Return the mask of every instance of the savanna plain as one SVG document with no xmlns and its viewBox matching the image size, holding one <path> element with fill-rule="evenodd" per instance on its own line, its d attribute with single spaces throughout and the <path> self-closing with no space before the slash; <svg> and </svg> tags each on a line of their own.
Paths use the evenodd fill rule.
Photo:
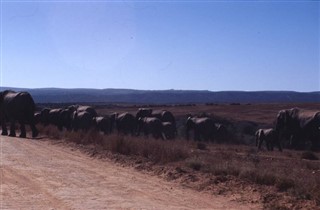
<svg viewBox="0 0 320 210">
<path fill-rule="evenodd" d="M 300 104 L 200 104 L 151 106 L 152 109 L 159 109 L 171 111 L 177 120 L 178 136 L 172 140 L 164 140 L 141 136 L 119 135 L 115 132 L 107 135 L 91 130 L 86 132 L 60 131 L 54 126 L 37 125 L 41 135 L 36 139 L 25 139 L 1 136 L 1 209 L 280 209 L 320 209 L 320 152 L 290 150 L 285 147 L 282 153 L 276 148 L 271 152 L 264 147 L 259 151 L 255 145 L 255 131 L 259 128 L 273 127 L 278 111 L 295 107 L 310 110 L 319 110 L 320 104 L 310 103 Z M 194 142 L 191 137 L 188 141 L 185 134 L 185 124 L 188 114 L 197 115 L 204 113 L 224 125 L 228 131 L 226 135 L 215 138 L 213 142 Z M 139 107 L 150 107 L 150 105 L 132 105 L 128 104 L 110 105 L 92 104 L 100 116 L 116 113 L 128 112 L 134 115 Z M 51 104 L 52 107 L 63 107 L 63 104 Z"/>
</svg>

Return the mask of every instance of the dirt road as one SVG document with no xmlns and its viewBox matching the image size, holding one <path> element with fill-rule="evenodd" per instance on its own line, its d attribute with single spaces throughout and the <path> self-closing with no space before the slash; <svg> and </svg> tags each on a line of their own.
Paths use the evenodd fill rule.
<svg viewBox="0 0 320 210">
<path fill-rule="evenodd" d="M 231 198 L 219 197 L 186 189 L 176 184 L 164 181 L 160 178 L 144 174 L 133 169 L 119 166 L 108 160 L 103 160 L 93 159 L 86 155 L 78 151 L 73 151 L 72 148 L 52 144 L 50 141 L 42 140 L 35 140 L 5 137 L 0 136 L 1 154 L 1 186 L 0 209 L 259 209 L 260 207 L 256 205 L 249 206 L 233 202 Z"/>
</svg>

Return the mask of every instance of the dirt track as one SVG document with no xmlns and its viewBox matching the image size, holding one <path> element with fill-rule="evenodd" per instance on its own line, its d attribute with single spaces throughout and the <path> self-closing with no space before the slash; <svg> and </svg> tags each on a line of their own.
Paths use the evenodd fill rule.
<svg viewBox="0 0 320 210">
<path fill-rule="evenodd" d="M 5 137 L 1 136 L 1 192 L 0 209 L 259 209 L 260 207 L 255 204 L 250 206 L 234 202 L 231 198 L 219 197 L 186 189 L 173 183 L 167 182 L 160 178 L 144 174 L 131 168 L 126 168 L 119 166 L 108 160 L 103 160 L 93 159 L 86 155 L 78 151 L 74 151 L 70 148 L 52 144 L 50 141 L 42 140 L 35 140 Z"/>
</svg>

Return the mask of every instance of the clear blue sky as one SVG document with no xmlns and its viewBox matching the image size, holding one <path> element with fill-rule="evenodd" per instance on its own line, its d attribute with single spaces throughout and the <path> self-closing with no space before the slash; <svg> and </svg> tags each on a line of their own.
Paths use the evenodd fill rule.
<svg viewBox="0 0 320 210">
<path fill-rule="evenodd" d="M 1 0 L 1 7 L 1 53 L 1 86 L 37 88 L 46 87 L 77 88 L 122 88 L 163 90 L 167 89 L 210 90 L 214 91 L 227 90 L 273 90 L 320 91 L 319 23 L 320 5 L 319 1 L 234 1 L 230 2 L 224 1 L 158 1 L 154 2 L 148 1 L 125 2 L 103 1 L 90 2 L 80 1 L 9 1 Z"/>
</svg>

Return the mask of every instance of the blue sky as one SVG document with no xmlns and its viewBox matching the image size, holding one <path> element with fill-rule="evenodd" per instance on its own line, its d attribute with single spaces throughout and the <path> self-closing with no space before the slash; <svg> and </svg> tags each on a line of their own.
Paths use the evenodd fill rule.
<svg viewBox="0 0 320 210">
<path fill-rule="evenodd" d="M 319 1 L 185 1 L 64 1 L 1 1 L 1 61 L 1 86 L 37 88 L 46 87 L 77 88 L 124 88 L 162 90 L 164 89 L 205 90 L 219 91 L 224 90 L 246 90 L 250 91 L 269 90 L 320 91 L 319 23 L 320 5 Z"/>
</svg>

